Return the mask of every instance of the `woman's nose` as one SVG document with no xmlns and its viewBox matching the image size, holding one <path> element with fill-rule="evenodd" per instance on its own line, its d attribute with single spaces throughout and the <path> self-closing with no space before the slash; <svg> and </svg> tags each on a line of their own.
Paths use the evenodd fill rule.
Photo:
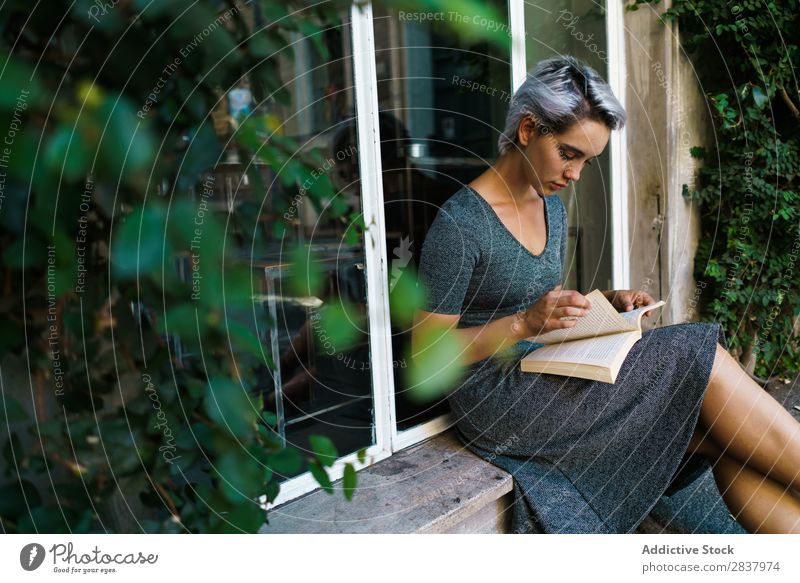
<svg viewBox="0 0 800 583">
<path fill-rule="evenodd" d="M 572 167 L 567 167 L 569 168 L 565 169 L 564 175 L 568 180 L 578 182 L 580 175 L 580 170 L 576 169 Z"/>
</svg>

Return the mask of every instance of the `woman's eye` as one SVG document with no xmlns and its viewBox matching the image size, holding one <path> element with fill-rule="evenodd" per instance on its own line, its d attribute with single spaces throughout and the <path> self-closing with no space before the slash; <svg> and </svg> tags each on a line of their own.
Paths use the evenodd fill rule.
<svg viewBox="0 0 800 583">
<path fill-rule="evenodd" d="M 572 159 L 573 158 L 568 157 L 564 149 L 559 149 L 559 154 L 562 159 L 566 161 L 568 161 Z"/>
</svg>

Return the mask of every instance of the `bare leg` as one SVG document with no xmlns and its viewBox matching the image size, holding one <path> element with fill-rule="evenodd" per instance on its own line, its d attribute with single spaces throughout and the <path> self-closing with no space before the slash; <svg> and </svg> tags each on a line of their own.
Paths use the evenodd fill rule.
<svg viewBox="0 0 800 583">
<path fill-rule="evenodd" d="M 800 533 L 800 498 L 794 496 L 782 485 L 722 453 L 712 442 L 703 438 L 700 432 L 696 432 L 691 440 L 689 450 L 711 457 L 714 461 L 713 473 L 718 487 L 728 508 L 739 523 L 751 533 Z"/>
<path fill-rule="evenodd" d="M 773 398 L 748 377 L 736 361 L 718 344 L 710 381 L 700 410 L 700 423 L 708 429 L 708 437 L 726 455 L 782 484 L 800 492 L 800 424 Z"/>
<path fill-rule="evenodd" d="M 716 482 L 729 509 L 738 522 L 751 533 L 790 534 L 800 533 L 800 499 L 792 495 L 784 486 L 727 456 L 722 454 L 715 464 L 713 470 Z"/>
</svg>

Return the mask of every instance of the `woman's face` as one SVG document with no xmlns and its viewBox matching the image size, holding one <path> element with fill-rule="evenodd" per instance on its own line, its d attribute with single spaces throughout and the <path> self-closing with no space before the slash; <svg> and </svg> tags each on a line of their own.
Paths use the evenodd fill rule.
<svg viewBox="0 0 800 583">
<path fill-rule="evenodd" d="M 544 132 L 540 134 L 531 118 L 526 118 L 520 125 L 518 137 L 526 161 L 525 166 L 526 175 L 530 183 L 537 192 L 544 196 L 553 194 L 568 185 L 570 181 L 578 181 L 585 164 L 592 164 L 593 159 L 600 155 L 607 145 L 611 133 L 606 125 L 597 121 L 585 119 L 573 124 L 563 132 L 556 134 Z"/>
</svg>

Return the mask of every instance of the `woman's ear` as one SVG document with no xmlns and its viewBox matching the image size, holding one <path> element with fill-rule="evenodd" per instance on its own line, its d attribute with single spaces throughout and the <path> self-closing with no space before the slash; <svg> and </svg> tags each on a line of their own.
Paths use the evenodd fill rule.
<svg viewBox="0 0 800 583">
<path fill-rule="evenodd" d="M 532 139 L 536 136 L 537 130 L 536 118 L 532 115 L 528 115 L 522 119 L 519 125 L 517 133 L 517 140 L 521 147 L 527 146 L 531 139 Z"/>
</svg>

